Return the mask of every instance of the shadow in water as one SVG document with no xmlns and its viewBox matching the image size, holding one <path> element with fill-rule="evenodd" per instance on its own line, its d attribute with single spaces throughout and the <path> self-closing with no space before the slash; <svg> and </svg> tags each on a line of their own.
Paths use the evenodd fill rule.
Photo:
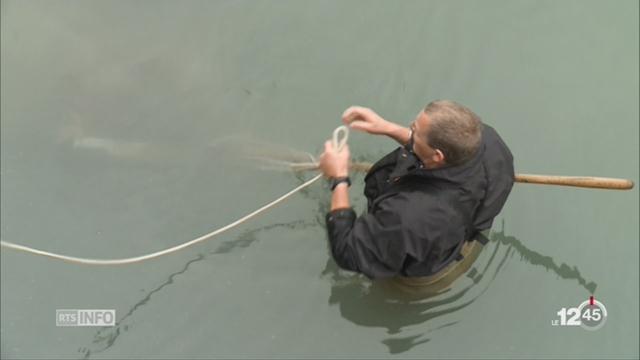
<svg viewBox="0 0 640 360">
<path fill-rule="evenodd" d="M 246 248 L 258 240 L 257 233 L 264 232 L 276 228 L 283 228 L 292 230 L 299 229 L 304 229 L 312 226 L 316 226 L 316 222 L 306 222 L 302 220 L 298 220 L 287 223 L 280 223 L 272 224 L 243 232 L 233 240 L 224 241 L 212 251 L 205 254 L 199 254 L 194 258 L 186 262 L 184 266 L 179 270 L 169 275 L 167 279 L 153 289 L 147 292 L 143 298 L 135 303 L 116 323 L 114 327 L 102 327 L 95 333 L 91 346 L 78 348 L 78 352 L 82 354 L 82 359 L 89 359 L 91 355 L 103 352 L 113 346 L 120 335 L 128 330 L 132 324 L 131 318 L 137 310 L 146 305 L 152 300 L 153 296 L 166 287 L 174 283 L 179 276 L 187 272 L 192 265 L 207 258 L 212 255 L 226 254 L 240 248 Z"/>
<path fill-rule="evenodd" d="M 561 278 L 567 280 L 576 280 L 578 284 L 587 290 L 589 294 L 594 294 L 598 285 L 595 282 L 586 280 L 581 274 L 579 270 L 576 266 L 571 266 L 565 263 L 559 265 L 551 256 L 547 256 L 531 250 L 524 246 L 520 240 L 512 236 L 504 236 L 504 229 L 502 232 L 497 234 L 495 240 L 511 247 L 520 255 L 521 259 L 533 265 L 540 266 L 555 273 Z"/>
<path fill-rule="evenodd" d="M 559 265 L 554 259 L 527 248 L 515 237 L 504 234 L 504 223 L 501 232 L 494 232 L 489 236 L 490 240 L 472 267 L 449 287 L 434 295 L 421 295 L 404 292 L 384 281 L 371 281 L 362 276 L 340 270 L 332 260 L 328 261 L 323 275 L 333 283 L 329 300 L 330 304 L 339 306 L 341 315 L 346 319 L 360 326 L 385 328 L 389 336 L 381 340 L 391 354 L 403 353 L 418 345 L 428 343 L 431 339 L 431 335 L 441 329 L 458 324 L 461 320 L 456 318 L 455 313 L 469 306 L 485 293 L 509 260 L 516 252 L 526 262 L 553 272 L 561 278 L 570 281 L 575 281 L 590 294 L 594 293 L 597 286 L 595 282 L 586 280 L 577 268 L 563 263 Z"/>
</svg>

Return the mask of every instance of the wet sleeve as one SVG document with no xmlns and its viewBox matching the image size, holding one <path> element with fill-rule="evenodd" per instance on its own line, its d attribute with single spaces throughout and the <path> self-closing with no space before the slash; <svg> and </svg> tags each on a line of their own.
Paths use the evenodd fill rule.
<svg viewBox="0 0 640 360">
<path fill-rule="evenodd" d="M 398 216 L 396 211 L 382 210 L 357 217 L 352 208 L 335 210 L 327 214 L 326 221 L 331 251 L 334 259 L 339 266 L 344 269 L 361 273 L 372 279 L 392 277 L 401 271 L 407 253 L 406 249 L 411 240 L 409 231 L 403 225 Z"/>
</svg>

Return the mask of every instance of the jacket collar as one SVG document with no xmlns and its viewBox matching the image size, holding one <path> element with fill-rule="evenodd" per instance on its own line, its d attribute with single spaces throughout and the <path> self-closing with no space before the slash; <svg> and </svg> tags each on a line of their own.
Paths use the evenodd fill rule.
<svg viewBox="0 0 640 360">
<path fill-rule="evenodd" d="M 482 166 L 482 159 L 486 146 L 482 141 L 479 149 L 471 159 L 461 164 L 452 166 L 446 166 L 434 169 L 427 169 L 408 146 L 401 147 L 398 152 L 396 160 L 396 165 L 393 171 L 389 174 L 390 179 L 398 179 L 407 176 L 416 176 L 425 180 L 431 181 L 443 181 L 461 184 L 465 182 L 479 171 Z"/>
</svg>

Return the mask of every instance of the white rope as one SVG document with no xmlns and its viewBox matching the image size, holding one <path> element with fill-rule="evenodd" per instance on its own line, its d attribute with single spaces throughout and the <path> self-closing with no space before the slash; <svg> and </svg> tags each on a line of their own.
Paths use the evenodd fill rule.
<svg viewBox="0 0 640 360">
<path fill-rule="evenodd" d="M 37 255 L 44 256 L 78 264 L 97 265 L 119 265 L 136 263 L 160 257 L 175 252 L 211 238 L 238 225 L 271 208 L 283 201 L 297 192 L 312 184 L 322 177 L 322 173 L 318 175 L 293 189 L 280 197 L 237 220 L 225 226 L 197 238 L 176 246 L 152 253 L 135 257 L 116 259 L 97 259 L 85 258 L 63 255 L 40 250 L 6 241 L 0 240 L 0 246 Z M 341 151 L 348 139 L 348 128 L 345 126 L 340 126 L 333 131 L 333 147 Z"/>
</svg>

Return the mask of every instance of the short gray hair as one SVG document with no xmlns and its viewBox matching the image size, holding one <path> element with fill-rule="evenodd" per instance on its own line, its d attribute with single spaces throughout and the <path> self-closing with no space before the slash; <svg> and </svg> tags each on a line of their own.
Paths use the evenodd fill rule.
<svg viewBox="0 0 640 360">
<path fill-rule="evenodd" d="M 441 150 L 444 155 L 446 164 L 455 165 L 463 163 L 473 157 L 480 145 L 482 129 L 482 123 L 480 118 L 468 108 L 453 101 L 447 100 L 437 100 L 428 104 L 423 110 L 430 119 L 430 124 L 426 139 L 428 144 L 433 148 Z"/>
</svg>

